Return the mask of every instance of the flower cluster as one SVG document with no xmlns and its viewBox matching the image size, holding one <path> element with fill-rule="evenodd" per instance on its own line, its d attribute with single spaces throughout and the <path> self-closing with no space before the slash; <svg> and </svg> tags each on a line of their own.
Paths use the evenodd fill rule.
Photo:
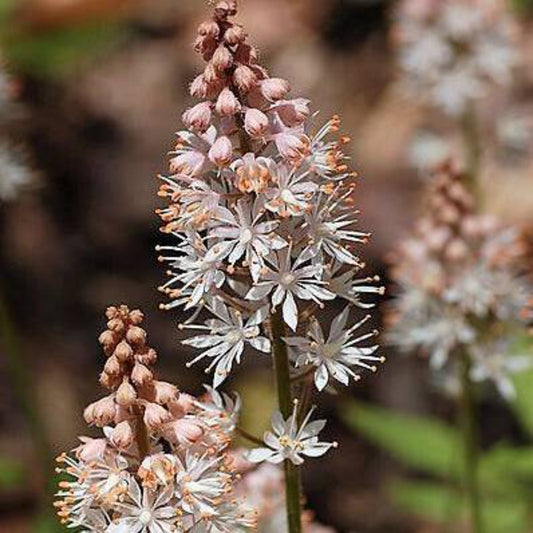
<svg viewBox="0 0 533 533">
<path fill-rule="evenodd" d="M 236 425 L 239 403 L 210 389 L 204 398 L 198 399 L 178 391 L 174 385 L 156 379 L 152 369 L 158 355 L 146 343 L 146 333 L 141 326 L 143 316 L 140 311 L 121 306 L 107 309 L 108 327 L 99 338 L 107 358 L 100 380 L 110 392 L 107 396 L 88 406 L 84 413 L 87 423 L 102 428 L 103 435 L 98 438 L 81 437 L 81 445 L 68 454 L 59 456 L 59 473 L 64 474 L 65 480 L 61 482 L 56 505 L 59 517 L 69 527 L 97 533 L 169 533 L 181 531 L 195 533 L 225 533 L 255 529 L 256 514 L 236 496 L 233 489 L 238 477 L 235 470 L 235 461 L 228 449 Z"/>
<path fill-rule="evenodd" d="M 416 94 L 450 114 L 459 115 L 466 111 L 471 103 L 484 96 L 489 86 L 495 84 L 501 85 L 509 82 L 513 69 L 517 63 L 516 36 L 517 30 L 504 0 L 403 0 L 398 9 L 394 37 L 399 46 L 400 63 L 405 75 L 405 82 Z"/>
<path fill-rule="evenodd" d="M 330 377 L 344 384 L 362 368 L 375 368 L 374 346 L 361 346 L 370 336 L 354 337 L 350 317 L 355 308 L 372 307 L 360 299 L 368 293 L 382 293 L 374 278 L 357 278 L 364 265 L 357 254 L 357 247 L 367 241 L 369 235 L 357 229 L 357 213 L 353 205 L 356 174 L 349 169 L 343 147 L 349 138 L 339 135 L 340 119 L 336 116 L 313 133 L 310 103 L 306 98 L 289 98 L 289 82 L 272 76 L 258 62 L 256 49 L 247 42 L 245 30 L 230 19 L 237 13 L 234 0 L 215 1 L 213 18 L 199 26 L 196 49 L 207 63 L 204 71 L 191 83 L 191 95 L 202 100 L 182 115 L 186 130 L 178 132 L 178 140 L 170 162 L 171 175 L 164 177 L 159 196 L 168 199 L 168 206 L 159 211 L 170 244 L 158 248 L 162 253 L 160 260 L 169 264 L 168 281 L 161 289 L 171 300 L 162 307 L 193 311 L 181 328 L 203 331 L 184 342 L 203 351 L 194 360 L 207 359 L 214 374 L 214 387 L 222 383 L 236 363 L 240 362 L 246 348 L 265 354 L 271 351 L 269 316 L 279 310 L 285 325 L 296 336 L 285 340 L 293 348 L 294 362 L 305 371 L 316 369 L 316 386 L 322 390 Z M 313 315 L 338 296 L 346 305 L 327 342 L 322 339 Z M 195 323 L 201 309 L 213 316 L 202 324 Z M 317 342 L 301 342 L 309 326 Z"/>
<path fill-rule="evenodd" d="M 511 355 L 512 339 L 523 331 L 531 292 L 525 277 L 523 262 L 524 245 L 515 230 L 502 228 L 490 216 L 475 214 L 473 199 L 462 183 L 463 176 L 447 164 L 435 174 L 427 197 L 427 213 L 419 222 L 414 236 L 403 243 L 397 252 L 392 274 L 400 287 L 400 292 L 394 303 L 390 336 L 393 342 L 407 350 L 418 348 L 429 353 L 433 366 L 439 368 L 455 364 L 458 351 L 467 350 L 472 362 L 471 378 L 475 381 L 493 380 L 503 396 L 510 397 L 514 392 L 508 375 L 530 364 L 530 357 Z"/>
<path fill-rule="evenodd" d="M 23 155 L 19 149 L 15 147 L 9 133 L 15 129 L 19 117 L 18 108 L 14 100 L 15 86 L 13 81 L 7 73 L 0 58 L 0 200 L 7 201 L 15 199 L 18 195 L 20 191 L 30 183 L 32 178 L 31 172 L 26 163 Z"/>
</svg>

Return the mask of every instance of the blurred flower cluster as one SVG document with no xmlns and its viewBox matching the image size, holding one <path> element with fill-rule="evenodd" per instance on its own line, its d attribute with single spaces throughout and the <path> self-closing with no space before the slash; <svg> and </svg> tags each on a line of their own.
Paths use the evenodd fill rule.
<svg viewBox="0 0 533 533">
<path fill-rule="evenodd" d="M 493 217 L 476 213 L 474 200 L 463 184 L 465 178 L 448 164 L 435 173 L 426 198 L 426 213 L 418 222 L 415 235 L 401 244 L 396 254 L 392 275 L 401 288 L 392 306 L 390 340 L 408 351 L 420 349 L 428 353 L 435 368 L 457 365 L 458 352 L 466 350 L 472 359 L 471 378 L 475 381 L 493 380 L 503 397 L 512 397 L 513 389 L 509 375 L 530 365 L 530 356 L 511 355 L 512 345 L 516 338 L 524 334 L 531 289 L 526 277 L 528 266 L 525 260 L 525 244 L 515 230 L 501 227 Z"/>
<path fill-rule="evenodd" d="M 453 115 L 461 115 L 476 101 L 485 96 L 491 85 L 504 85 L 511 81 L 513 68 L 517 65 L 519 56 L 516 42 L 518 30 L 504 0 L 405 0 L 399 5 L 394 33 L 399 49 L 399 62 L 404 74 L 403 81 L 407 87 L 424 100 Z"/>
</svg>

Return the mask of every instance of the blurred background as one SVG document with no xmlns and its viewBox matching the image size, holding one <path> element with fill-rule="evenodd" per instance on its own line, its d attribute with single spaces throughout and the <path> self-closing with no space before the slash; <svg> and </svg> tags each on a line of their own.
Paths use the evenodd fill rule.
<svg viewBox="0 0 533 533">
<path fill-rule="evenodd" d="M 186 88 L 201 66 L 191 48 L 196 26 L 207 10 L 203 0 L 0 0 L 0 47 L 10 79 L 3 80 L 17 98 L 1 136 L 9 135 L 22 155 L 28 174 L 18 195 L 0 203 L 0 533 L 62 531 L 47 514 L 51 458 L 76 444 L 76 435 L 88 433 L 81 414 L 86 403 L 99 397 L 97 378 L 103 358 L 97 342 L 106 305 L 124 303 L 145 310 L 151 344 L 160 351 L 160 373 L 186 391 L 199 392 L 204 376 L 199 366 L 186 371 L 184 364 L 190 353 L 178 343 L 177 316 L 157 310 L 161 295 L 156 290 L 164 275 L 153 250 L 158 240 L 156 174 L 166 171 L 166 151 L 170 149 L 182 110 L 191 102 Z M 352 157 L 362 176 L 357 199 L 362 226 L 374 234 L 365 254 L 370 270 L 386 278 L 387 256 L 413 225 L 424 180 L 419 170 L 428 157 L 440 157 L 439 135 L 450 127 L 441 116 L 424 113 L 397 90 L 395 63 L 389 29 L 394 2 L 375 0 L 242 0 L 240 17 L 272 73 L 290 79 L 296 94 L 311 98 L 324 119 L 337 112 L 343 117 L 343 129 L 353 137 Z M 339 451 L 306 468 L 304 480 L 309 505 L 320 521 L 346 533 L 427 533 L 444 531 L 451 503 L 417 484 L 433 477 L 448 478 L 438 464 L 448 451 L 445 427 L 409 425 L 414 419 L 387 418 L 387 413 L 361 407 L 364 416 L 351 420 L 355 401 L 406 414 L 451 421 L 455 407 L 430 385 L 426 361 L 400 355 L 386 347 L 388 362 L 378 373 L 336 397 L 326 397 L 320 411 L 330 420 L 326 436 L 343 443 Z M 514 7 L 526 30 L 522 43 L 528 63 L 521 69 L 511 94 L 489 102 L 487 114 L 502 122 L 497 135 L 486 140 L 488 153 L 483 174 L 489 188 L 488 208 L 510 222 L 533 228 L 533 137 L 530 133 L 533 104 L 533 4 L 528 0 L 517 0 Z M 227 387 L 244 395 L 244 426 L 259 433 L 268 418 L 273 402 L 268 364 L 250 358 L 234 375 Z M 495 396 L 484 399 L 480 413 L 483 447 L 526 447 L 532 438 L 519 410 L 508 407 Z M 533 532 L 533 455 L 523 466 L 531 475 L 521 481 L 520 509 L 502 507 L 501 532 Z M 523 382 L 523 405 L 533 381 Z M 395 438 L 399 441 L 392 451 L 383 445 Z M 448 524 L 446 531 L 454 533 L 461 528 Z M 399 490 L 399 480 L 412 482 Z"/>
</svg>

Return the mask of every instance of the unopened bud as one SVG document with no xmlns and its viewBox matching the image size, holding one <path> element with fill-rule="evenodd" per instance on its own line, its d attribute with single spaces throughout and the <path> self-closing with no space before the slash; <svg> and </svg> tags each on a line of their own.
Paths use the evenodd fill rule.
<svg viewBox="0 0 533 533">
<path fill-rule="evenodd" d="M 257 83 L 257 77 L 251 68 L 245 65 L 239 65 L 235 70 L 233 77 L 234 82 L 238 89 L 245 93 L 249 92 Z"/>
<path fill-rule="evenodd" d="M 203 74 L 198 75 L 193 81 L 190 86 L 190 95 L 196 98 L 203 99 L 207 98 L 208 92 L 208 85 L 205 79 Z"/>
<path fill-rule="evenodd" d="M 205 36 L 210 37 L 215 39 L 218 38 L 220 31 L 219 27 L 217 23 L 213 21 L 205 21 L 200 24 L 198 28 L 198 34 L 205 37 Z"/>
<path fill-rule="evenodd" d="M 231 67 L 233 63 L 233 56 L 226 46 L 222 45 L 219 45 L 214 54 L 212 60 L 213 65 L 216 69 L 220 71 L 224 71 Z"/>
<path fill-rule="evenodd" d="M 230 116 L 234 115 L 241 110 L 241 105 L 234 93 L 228 88 L 224 88 L 221 92 L 217 100 L 216 107 L 216 111 L 222 116 Z"/>
<path fill-rule="evenodd" d="M 128 407 L 133 404 L 137 397 L 136 392 L 134 388 L 126 378 L 122 383 L 117 390 L 116 395 L 116 400 L 117 404 L 123 407 Z"/>
<path fill-rule="evenodd" d="M 119 361 L 116 356 L 112 355 L 113 356 L 109 357 L 104 366 L 104 371 L 106 374 L 115 376 L 119 374 L 121 370 L 121 366 Z"/>
<path fill-rule="evenodd" d="M 290 90 L 290 85 L 286 80 L 279 78 L 268 78 L 260 82 L 260 88 L 261 92 L 265 99 L 272 102 L 279 100 L 284 98 Z"/>
<path fill-rule="evenodd" d="M 131 347 L 127 342 L 123 340 L 117 346 L 113 354 L 117 359 L 117 360 L 121 362 L 125 362 L 129 360 L 133 355 L 133 351 Z"/>
<path fill-rule="evenodd" d="M 113 429 L 110 435 L 110 440 L 114 446 L 120 449 L 124 449 L 128 448 L 132 445 L 134 438 L 134 434 L 131 425 L 128 421 L 122 421 Z"/>
<path fill-rule="evenodd" d="M 160 381 L 154 381 L 155 397 L 155 402 L 161 405 L 166 404 L 175 400 L 178 393 L 177 387 L 169 383 Z"/>
<path fill-rule="evenodd" d="M 237 24 L 234 24 L 228 28 L 224 34 L 224 38 L 225 42 L 232 46 L 242 42 L 246 39 L 246 33 L 243 28 L 243 27 Z"/>
<path fill-rule="evenodd" d="M 267 131 L 269 126 L 269 121 L 267 116 L 263 112 L 255 108 L 251 108 L 246 111 L 245 118 L 245 129 L 251 137 L 260 137 L 264 135 Z"/>
<path fill-rule="evenodd" d="M 155 430 L 161 427 L 165 423 L 169 421 L 170 417 L 170 413 L 164 408 L 157 404 L 153 403 L 148 403 L 145 409 L 144 416 L 144 422 L 151 430 Z"/>
<path fill-rule="evenodd" d="M 153 381 L 153 375 L 151 371 L 145 366 L 141 364 L 136 363 L 133 368 L 131 375 L 132 382 L 137 385 L 142 386 Z"/>
<path fill-rule="evenodd" d="M 126 338 L 127 342 L 133 345 L 138 345 L 144 343 L 146 340 L 146 334 L 145 330 L 137 326 L 130 326 L 126 334 Z"/>
<path fill-rule="evenodd" d="M 173 444 L 192 444 L 199 440 L 204 434 L 204 429 L 200 423 L 194 420 L 184 418 L 184 419 L 177 420 L 165 426 L 164 433 L 164 437 Z"/>
<path fill-rule="evenodd" d="M 84 418 L 88 424 L 94 424 L 101 427 L 106 426 L 114 420 L 116 410 L 113 395 L 107 396 L 89 405 L 84 412 Z"/>
<path fill-rule="evenodd" d="M 189 109 L 183 113 L 182 118 L 183 121 L 186 126 L 191 129 L 200 132 L 205 132 L 211 124 L 211 107 L 209 102 L 202 102 Z"/>
<path fill-rule="evenodd" d="M 227 136 L 221 136 L 214 143 L 209 151 L 208 156 L 213 163 L 219 167 L 227 167 L 231 163 L 233 155 L 233 149 L 231 141 Z"/>
</svg>

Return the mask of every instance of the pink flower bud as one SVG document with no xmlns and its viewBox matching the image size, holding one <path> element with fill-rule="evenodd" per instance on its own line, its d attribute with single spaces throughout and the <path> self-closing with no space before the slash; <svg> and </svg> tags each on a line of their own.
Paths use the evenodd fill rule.
<svg viewBox="0 0 533 533">
<path fill-rule="evenodd" d="M 217 40 L 211 37 L 205 36 L 198 36 L 194 44 L 194 49 L 200 54 L 201 54 L 205 61 L 209 61 L 212 57 L 217 47 Z"/>
<path fill-rule="evenodd" d="M 244 65 L 239 65 L 235 70 L 233 77 L 234 82 L 238 89 L 245 93 L 249 92 L 257 83 L 257 77 L 253 70 L 248 67 Z"/>
<path fill-rule="evenodd" d="M 136 354 L 136 361 L 142 364 L 147 366 L 155 364 L 157 360 L 157 352 L 152 348 L 147 348 L 144 352 Z"/>
<path fill-rule="evenodd" d="M 182 417 L 191 412 L 194 406 L 195 401 L 194 397 L 188 394 L 184 393 L 180 393 L 176 401 L 173 401 L 170 407 L 173 417 Z"/>
<path fill-rule="evenodd" d="M 208 92 L 208 85 L 205 79 L 203 74 L 198 75 L 193 81 L 190 86 L 190 95 L 196 98 L 203 99 L 207 98 Z"/>
<path fill-rule="evenodd" d="M 110 375 L 115 376 L 119 374 L 121 370 L 121 366 L 120 363 L 117 358 L 113 355 L 113 356 L 109 357 L 104 366 L 104 372 Z"/>
<path fill-rule="evenodd" d="M 126 378 L 119 387 L 116 393 L 116 400 L 117 404 L 123 407 L 128 407 L 132 405 L 137 398 L 137 394 L 134 388 Z"/>
<path fill-rule="evenodd" d="M 298 162 L 309 153 L 310 140 L 304 133 L 284 132 L 275 136 L 275 142 L 280 155 L 285 159 L 296 164 Z"/>
<path fill-rule="evenodd" d="M 226 88 L 221 91 L 216 104 L 216 111 L 222 116 L 230 116 L 234 115 L 242 109 L 240 103 L 234 94 L 229 88 Z"/>
<path fill-rule="evenodd" d="M 260 137 L 266 134 L 269 126 L 269 121 L 267 116 L 263 112 L 255 108 L 251 108 L 246 111 L 245 118 L 245 129 L 251 137 Z"/>
<path fill-rule="evenodd" d="M 107 440 L 102 438 L 103 439 L 95 439 L 83 437 L 79 440 L 82 440 L 82 444 L 77 448 L 76 453 L 77 458 L 86 463 L 96 461 L 102 459 L 105 453 L 107 446 Z"/>
<path fill-rule="evenodd" d="M 257 61 L 258 55 L 257 50 L 253 47 L 245 43 L 240 43 L 237 47 L 234 57 L 236 62 L 239 63 L 249 65 L 253 64 Z"/>
<path fill-rule="evenodd" d="M 169 421 L 170 417 L 170 413 L 164 408 L 154 403 L 148 403 L 145 409 L 144 416 L 144 421 L 148 428 L 152 430 L 156 430 L 160 428 L 163 424 Z"/>
<path fill-rule="evenodd" d="M 220 20 L 224 20 L 228 17 L 236 16 L 237 10 L 237 5 L 236 0 L 220 0 L 215 4 L 214 13 L 216 18 Z"/>
<path fill-rule="evenodd" d="M 132 444 L 134 440 L 134 434 L 131 425 L 128 421 L 122 421 L 113 429 L 111 433 L 109 438 L 113 445 L 120 449 L 125 449 L 129 448 Z"/>
<path fill-rule="evenodd" d="M 137 326 L 130 326 L 126 334 L 126 338 L 127 342 L 133 345 L 137 345 L 142 344 L 146 341 L 146 334 L 145 330 Z"/>
<path fill-rule="evenodd" d="M 190 152 L 183 153 L 175 157 L 170 160 L 170 171 L 178 174 L 191 177 L 199 175 L 203 168 L 206 158 L 202 153 L 195 151 L 188 151 Z"/>
<path fill-rule="evenodd" d="M 99 337 L 99 341 L 100 343 L 106 350 L 109 349 L 111 350 L 114 349 L 116 342 L 116 336 L 113 332 L 109 330 L 105 330 Z"/>
<path fill-rule="evenodd" d="M 196 420 L 183 418 L 166 425 L 164 429 L 164 437 L 173 444 L 192 444 L 198 441 L 204 434 L 204 429 L 199 421 Z"/>
<path fill-rule="evenodd" d="M 151 371 L 145 366 L 141 364 L 136 363 L 133 368 L 131 375 L 131 380 L 137 385 L 142 386 L 153 381 L 153 375 Z"/>
<path fill-rule="evenodd" d="M 154 381 L 155 397 L 154 399 L 157 404 L 167 404 L 175 400 L 178 394 L 177 387 L 169 383 L 160 381 Z"/>
<path fill-rule="evenodd" d="M 285 102 L 282 102 L 276 109 L 281 119 L 287 127 L 293 127 L 301 124 L 309 117 L 310 113 L 309 105 L 310 101 L 302 98 L 299 98 Z"/>
<path fill-rule="evenodd" d="M 213 65 L 216 69 L 220 71 L 224 71 L 231 67 L 233 63 L 233 56 L 226 46 L 222 45 L 219 45 L 214 54 L 212 60 Z"/>
<path fill-rule="evenodd" d="M 219 167 L 227 167 L 231 163 L 233 155 L 233 149 L 231 141 L 227 136 L 221 136 L 214 143 L 209 151 L 208 157 L 213 163 Z"/>
<path fill-rule="evenodd" d="M 185 125 L 192 130 L 204 133 L 211 124 L 211 107 L 209 102 L 202 102 L 189 109 L 183 113 L 182 118 Z"/>
<path fill-rule="evenodd" d="M 123 340 L 117 346 L 114 352 L 114 356 L 121 362 L 125 362 L 129 360 L 133 355 L 133 351 L 131 347 L 127 342 Z"/>
<path fill-rule="evenodd" d="M 210 37 L 215 39 L 219 37 L 220 29 L 217 23 L 213 21 L 206 21 L 201 23 L 198 29 L 198 35 Z"/>
<path fill-rule="evenodd" d="M 100 427 L 106 426 L 114 420 L 116 409 L 113 395 L 109 395 L 89 405 L 84 412 L 84 417 L 88 424 L 94 424 Z"/>
<path fill-rule="evenodd" d="M 237 24 L 234 24 L 228 28 L 224 34 L 224 38 L 225 42 L 232 46 L 242 42 L 246 39 L 246 33 L 243 28 L 243 27 Z"/>
<path fill-rule="evenodd" d="M 273 102 L 281 99 L 285 97 L 290 90 L 290 85 L 286 80 L 279 78 L 268 78 L 260 82 L 260 88 L 263 95 L 267 100 Z"/>
<path fill-rule="evenodd" d="M 219 72 L 215 67 L 211 61 L 206 66 L 203 73 L 204 78 L 209 87 L 220 83 L 221 79 L 220 78 Z"/>
</svg>

